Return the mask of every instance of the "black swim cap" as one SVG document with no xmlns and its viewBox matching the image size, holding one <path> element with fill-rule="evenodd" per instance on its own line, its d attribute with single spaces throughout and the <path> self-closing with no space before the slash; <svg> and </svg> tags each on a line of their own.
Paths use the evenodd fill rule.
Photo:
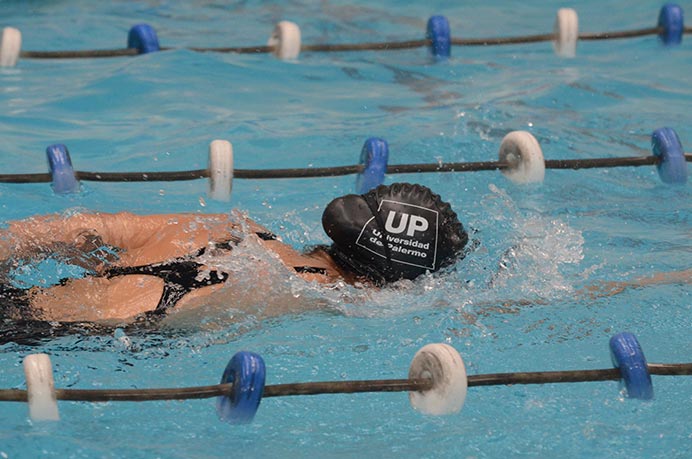
<svg viewBox="0 0 692 459">
<path fill-rule="evenodd" d="M 382 185 L 363 195 L 350 194 L 333 200 L 325 209 L 322 219 L 324 230 L 334 242 L 331 248 L 331 254 L 338 263 L 359 274 L 378 282 L 389 282 L 401 279 L 413 279 L 428 271 L 433 272 L 456 261 L 460 257 L 469 237 L 451 207 L 427 187 L 405 183 L 398 183 L 387 186 Z"/>
</svg>

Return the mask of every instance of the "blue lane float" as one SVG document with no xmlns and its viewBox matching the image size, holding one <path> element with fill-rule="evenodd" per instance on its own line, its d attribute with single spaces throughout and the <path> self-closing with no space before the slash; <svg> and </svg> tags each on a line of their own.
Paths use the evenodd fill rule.
<svg viewBox="0 0 692 459">
<path fill-rule="evenodd" d="M 684 31 L 684 16 L 682 8 L 678 4 L 668 3 L 662 7 L 659 13 L 658 23 L 658 27 L 663 29 L 659 34 L 660 40 L 666 45 L 677 45 L 681 44 Z"/>
<path fill-rule="evenodd" d="M 630 398 L 646 400 L 652 399 L 654 395 L 653 387 L 650 374 L 647 363 L 639 343 L 635 336 L 632 333 L 624 332 L 613 336 L 610 340 L 610 344 L 611 356 L 614 367 L 619 369 L 621 373 L 621 381 L 626 389 L 626 395 Z"/>
<path fill-rule="evenodd" d="M 652 153 L 661 161 L 656 165 L 660 178 L 664 183 L 673 184 L 685 184 L 687 180 L 687 163 L 680 140 L 676 132 L 672 128 L 664 127 L 654 131 L 652 135 Z"/>
<path fill-rule="evenodd" d="M 364 171 L 357 175 L 356 186 L 356 190 L 358 194 L 363 194 L 384 183 L 385 175 L 387 169 L 389 154 L 389 150 L 387 141 L 383 139 L 374 137 L 366 140 L 361 151 L 360 164 L 364 166 Z"/>
<path fill-rule="evenodd" d="M 155 30 L 150 25 L 142 23 L 144 24 L 137 24 L 131 28 L 128 34 L 128 40 L 127 44 L 128 48 L 137 49 L 140 54 L 145 54 L 160 51 L 159 41 Z"/>
<path fill-rule="evenodd" d="M 53 189 L 56 194 L 65 194 L 79 192 L 79 183 L 76 176 L 67 147 L 62 144 L 55 144 L 47 147 L 46 152 L 47 157 L 52 180 L 52 185 Z"/>
<path fill-rule="evenodd" d="M 266 373 L 265 364 L 261 356 L 255 353 L 242 351 L 235 354 L 231 359 L 226 367 L 221 380 L 221 384 L 233 383 L 232 394 L 217 397 L 217 413 L 221 420 L 234 424 L 244 424 L 252 421 L 259 407 L 264 389 Z"/>
<path fill-rule="evenodd" d="M 451 35 L 449 23 L 446 17 L 441 15 L 435 15 L 430 17 L 427 23 L 427 27 L 426 38 L 431 40 L 430 50 L 433 56 L 440 58 L 448 58 L 451 54 Z"/>
</svg>

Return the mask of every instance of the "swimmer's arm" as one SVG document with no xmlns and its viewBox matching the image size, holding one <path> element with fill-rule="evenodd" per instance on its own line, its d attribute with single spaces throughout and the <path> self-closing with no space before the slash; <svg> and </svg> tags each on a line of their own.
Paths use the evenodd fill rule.
<svg viewBox="0 0 692 459">
<path fill-rule="evenodd" d="M 127 212 L 118 213 L 79 213 L 67 217 L 60 215 L 37 216 L 23 220 L 9 222 L 7 230 L 0 230 L 0 259 L 29 254 L 49 253 L 56 244 L 67 244 L 79 247 L 83 245 L 87 237 L 97 236 L 100 242 L 127 251 L 157 244 L 165 240 L 191 244 L 190 250 L 209 241 L 221 241 L 229 239 L 233 230 L 237 230 L 238 225 L 230 221 L 228 214 L 174 214 L 138 215 Z M 248 219 L 248 226 L 254 230 L 267 230 Z"/>
<path fill-rule="evenodd" d="M 85 234 L 98 235 L 104 243 L 126 250 L 142 246 L 159 229 L 163 227 L 171 220 L 172 216 L 159 215 L 151 216 L 141 216 L 123 212 L 114 214 L 102 213 L 79 213 L 67 217 L 60 215 L 37 216 L 22 220 L 9 222 L 8 227 L 0 232 L 0 259 L 6 259 L 13 255 L 20 255 L 46 252 L 53 245 L 62 243 L 79 245 Z"/>
<path fill-rule="evenodd" d="M 615 281 L 603 282 L 586 287 L 577 293 L 593 298 L 616 295 L 630 288 L 640 288 L 655 285 L 684 284 L 688 284 L 692 283 L 692 268 L 684 270 L 678 271 L 659 272 L 649 276 L 644 276 L 625 281 Z"/>
<path fill-rule="evenodd" d="M 604 281 L 589 285 L 575 292 L 575 298 L 581 300 L 594 300 L 600 298 L 613 296 L 621 293 L 629 289 L 643 288 L 648 286 L 682 284 L 692 284 L 692 268 L 688 269 L 676 271 L 659 272 L 652 275 L 639 277 L 624 281 Z M 483 305 L 487 313 L 493 311 L 503 313 L 514 312 L 517 306 L 549 305 L 551 301 L 542 299 L 534 299 L 530 300 L 509 300 L 497 301 Z"/>
</svg>

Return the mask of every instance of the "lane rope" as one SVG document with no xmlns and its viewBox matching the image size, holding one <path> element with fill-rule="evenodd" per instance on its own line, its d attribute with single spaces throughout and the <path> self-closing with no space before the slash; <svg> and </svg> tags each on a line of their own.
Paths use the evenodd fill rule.
<svg viewBox="0 0 692 459">
<path fill-rule="evenodd" d="M 357 174 L 356 192 L 364 193 L 385 182 L 385 175 L 403 174 L 490 171 L 499 170 L 510 180 L 519 184 L 543 182 L 546 169 L 569 169 L 574 170 L 600 168 L 655 166 L 662 181 L 669 184 L 685 184 L 688 176 L 687 163 L 692 161 L 692 154 L 684 153 L 679 137 L 673 129 L 665 127 L 654 131 L 651 138 L 653 156 L 567 159 L 545 159 L 540 145 L 533 135 L 526 131 L 512 131 L 505 136 L 500 145 L 497 161 L 409 164 L 389 164 L 389 148 L 386 140 L 379 138 L 368 138 L 361 149 L 360 164 L 330 167 L 267 169 L 235 169 L 233 147 L 229 141 L 215 140 L 210 143 L 208 165 L 206 169 L 175 171 L 123 172 L 94 172 L 74 170 L 68 148 L 63 144 L 50 145 L 46 150 L 50 173 L 0 174 L 0 183 L 51 183 L 55 193 L 62 194 L 80 192 L 80 181 L 111 182 L 137 182 L 182 181 L 208 179 L 210 197 L 219 200 L 230 200 L 233 179 L 277 179 L 331 177 Z"/>
<path fill-rule="evenodd" d="M 668 46 L 680 45 L 684 34 L 692 33 L 692 29 L 684 26 L 684 16 L 682 8 L 676 4 L 669 3 L 660 8 L 657 26 L 647 28 L 589 33 L 579 33 L 578 16 L 574 9 L 562 8 L 557 11 L 553 33 L 538 34 L 510 37 L 452 38 L 448 19 L 438 14 L 429 18 L 425 38 L 401 41 L 331 44 L 301 44 L 301 30 L 294 22 L 282 21 L 276 24 L 266 45 L 225 47 L 195 47 L 181 48 L 197 52 L 209 52 L 247 54 L 273 54 L 282 59 L 292 60 L 297 58 L 301 52 L 389 51 L 427 47 L 433 56 L 440 58 L 450 57 L 452 46 L 481 46 L 526 44 L 552 41 L 557 55 L 564 57 L 575 57 L 577 41 L 613 40 L 657 35 L 662 43 Z M 137 24 L 131 28 L 128 34 L 127 48 L 118 49 L 21 51 L 21 33 L 17 28 L 5 27 L 0 42 L 0 66 L 15 66 L 19 58 L 40 59 L 70 59 L 132 56 L 154 52 L 171 50 L 177 48 L 160 46 L 158 37 L 153 27 L 147 24 Z"/>
<path fill-rule="evenodd" d="M 56 400 L 79 402 L 111 402 L 126 401 L 135 402 L 203 399 L 229 395 L 233 387 L 232 383 L 176 388 L 126 389 L 55 389 Z M 273 397 L 312 395 L 390 392 L 424 391 L 432 389 L 431 379 L 382 379 L 373 380 L 330 381 L 280 384 L 265 386 L 262 398 Z M 622 377 L 621 371 L 616 368 L 603 369 L 499 373 L 468 375 L 468 387 L 511 385 L 533 385 L 567 383 L 610 381 L 619 381 Z M 648 363 L 647 368 L 651 375 L 666 376 L 677 376 L 692 375 L 692 363 Z M 0 402 L 28 402 L 28 391 L 19 389 L 0 389 Z"/>
<path fill-rule="evenodd" d="M 83 181 L 106 182 L 130 182 L 185 181 L 209 178 L 211 174 L 208 168 L 194 170 L 134 172 L 99 172 L 75 171 L 76 179 Z M 365 164 L 327 167 L 270 169 L 235 169 L 234 179 L 276 179 L 329 177 L 359 174 L 365 170 Z M 480 162 L 426 163 L 410 164 L 392 164 L 387 166 L 385 173 L 390 174 L 453 172 L 473 172 L 509 169 L 510 163 L 498 161 L 482 161 Z M 569 169 L 573 170 L 598 168 L 635 167 L 660 164 L 660 159 L 654 155 L 644 157 L 617 157 L 609 158 L 545 160 L 545 169 Z M 49 183 L 53 180 L 50 173 L 27 173 L 25 174 L 0 174 L 0 183 Z M 692 162 L 692 154 L 685 153 L 685 162 Z"/>
<path fill-rule="evenodd" d="M 654 396 L 651 375 L 666 376 L 692 376 L 692 363 L 647 363 L 638 340 L 632 333 L 622 332 L 611 337 L 609 343 L 613 368 L 575 370 L 498 373 L 467 375 L 462 358 L 454 348 L 446 344 L 429 344 L 420 349 L 414 356 L 406 379 L 389 379 L 311 382 L 265 385 L 265 363 L 258 354 L 245 351 L 236 353 L 225 368 L 220 384 L 194 387 L 139 389 L 55 389 L 50 358 L 45 354 L 33 354 L 25 357 L 24 364 L 28 389 L 0 389 L 0 402 L 29 402 L 30 415 L 33 420 L 59 420 L 57 401 L 102 402 L 126 401 L 134 402 L 217 398 L 217 412 L 222 419 L 231 423 L 246 423 L 252 421 L 262 398 L 272 397 L 335 394 L 349 394 L 369 392 L 408 392 L 411 405 L 421 412 L 433 415 L 452 414 L 460 411 L 464 403 L 468 387 L 485 386 L 547 384 L 584 382 L 619 381 L 627 398 L 650 400 Z"/>
</svg>

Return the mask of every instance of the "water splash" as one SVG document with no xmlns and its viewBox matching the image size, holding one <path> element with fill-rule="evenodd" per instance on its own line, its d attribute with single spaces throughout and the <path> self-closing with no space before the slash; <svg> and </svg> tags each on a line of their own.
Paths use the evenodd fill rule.
<svg viewBox="0 0 692 459">
<path fill-rule="evenodd" d="M 505 312 L 511 312 L 521 305 L 542 304 L 572 294 L 582 277 L 577 270 L 584 256 L 583 250 L 584 240 L 582 233 L 562 219 L 547 217 L 537 211 L 520 209 L 508 194 L 494 185 L 489 185 L 490 192 L 482 201 L 484 220 L 477 233 L 471 235 L 472 245 L 465 258 L 449 269 L 421 277 L 414 281 L 402 281 L 383 289 L 364 292 L 353 291 L 350 296 L 357 301 L 341 304 L 336 308 L 344 314 L 367 317 L 397 315 L 426 310 L 451 310 L 475 315 L 465 319 L 482 328 L 476 313 L 490 309 L 500 309 Z"/>
</svg>

